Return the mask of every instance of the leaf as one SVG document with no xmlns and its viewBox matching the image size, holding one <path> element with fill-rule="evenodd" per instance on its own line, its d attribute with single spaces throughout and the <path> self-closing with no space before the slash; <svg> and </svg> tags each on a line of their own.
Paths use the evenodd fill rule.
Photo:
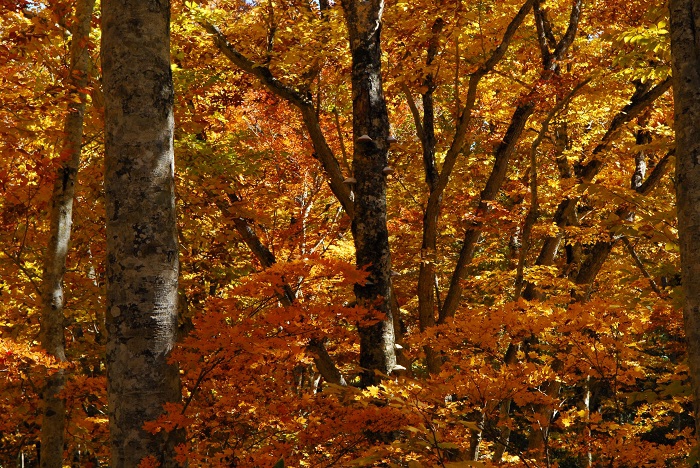
<svg viewBox="0 0 700 468">
<path fill-rule="evenodd" d="M 679 380 L 674 380 L 661 391 L 660 395 L 664 397 L 684 396 L 688 396 L 692 395 L 692 391 L 691 387 L 689 383 L 684 383 Z"/>
<path fill-rule="evenodd" d="M 368 466 L 373 466 L 374 462 L 375 462 L 379 459 L 379 455 L 372 455 L 364 457 L 352 461 L 352 466 L 361 466 L 359 467 Z"/>
<path fill-rule="evenodd" d="M 471 421 L 464 421 L 460 420 L 459 423 L 467 428 L 475 431 L 479 431 L 480 429 L 478 423 Z"/>
<path fill-rule="evenodd" d="M 449 442 L 440 442 L 437 444 L 439 448 L 444 449 L 448 449 L 457 450 L 461 448 L 461 446 L 457 444 Z"/>
<path fill-rule="evenodd" d="M 690 468 L 695 468 L 700 460 L 700 444 L 696 443 L 697 444 L 693 445 L 687 458 L 686 457 L 686 462 Z"/>
</svg>

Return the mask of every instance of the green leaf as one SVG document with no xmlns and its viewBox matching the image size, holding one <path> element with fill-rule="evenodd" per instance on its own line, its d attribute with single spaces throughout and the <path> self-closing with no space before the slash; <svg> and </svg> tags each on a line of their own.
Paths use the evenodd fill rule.
<svg viewBox="0 0 700 468">
<path fill-rule="evenodd" d="M 273 468 L 285 468 L 284 458 L 280 458 L 273 466 Z"/>
</svg>

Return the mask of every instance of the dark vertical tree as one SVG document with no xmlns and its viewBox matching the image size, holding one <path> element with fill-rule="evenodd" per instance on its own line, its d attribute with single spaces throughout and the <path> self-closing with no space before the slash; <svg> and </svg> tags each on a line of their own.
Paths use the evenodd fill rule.
<svg viewBox="0 0 700 468">
<path fill-rule="evenodd" d="M 674 97 L 675 108 L 676 158 L 676 188 L 678 225 L 682 272 L 681 276 L 685 299 L 684 306 L 685 331 L 688 347 L 688 363 L 692 382 L 696 431 L 696 438 L 700 431 L 700 164 L 700 141 L 697 137 L 697 133 L 700 128 L 700 44 L 698 40 L 700 33 L 700 2 L 689 0 L 671 0 L 669 4 Z"/>
<path fill-rule="evenodd" d="M 106 0 L 102 5 L 102 59 L 105 101 L 105 183 L 107 214 L 107 357 L 112 467 L 136 467 L 144 457 L 153 456 L 165 467 L 176 466 L 173 456 L 174 438 L 165 432 L 151 434 L 142 429 L 144 422 L 155 419 L 163 412 L 163 404 L 180 399 L 177 368 L 168 363 L 168 357 L 175 343 L 177 327 L 178 248 L 175 211 L 173 143 L 173 92 L 169 48 L 170 1 L 156 0 L 150 2 Z"/>
<path fill-rule="evenodd" d="M 387 375 L 396 367 L 395 342 L 392 313 L 390 305 L 391 287 L 391 259 L 388 237 L 386 203 L 386 183 L 390 129 L 381 76 L 381 29 L 384 4 L 382 0 L 359 1 L 355 0 L 343 0 L 342 5 L 347 23 L 352 61 L 353 130 L 354 138 L 353 170 L 355 201 L 355 213 L 352 223 L 357 266 L 369 270 L 368 283 L 354 287 L 358 305 L 379 311 L 384 315 L 384 319 L 372 325 L 360 327 L 360 364 L 365 370 L 362 377 L 363 385 L 372 385 L 381 378 L 374 371 Z"/>
</svg>

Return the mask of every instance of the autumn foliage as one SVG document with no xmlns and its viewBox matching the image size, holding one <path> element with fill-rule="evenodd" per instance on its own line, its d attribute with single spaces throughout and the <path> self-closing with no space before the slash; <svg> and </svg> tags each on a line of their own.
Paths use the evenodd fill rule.
<svg viewBox="0 0 700 468">
<path fill-rule="evenodd" d="M 673 125 L 667 8 L 654 1 L 530 1 L 520 25 L 512 22 L 526 1 L 387 1 L 382 32 L 384 88 L 393 136 L 386 178 L 397 357 L 403 368 L 376 385 L 362 388 L 357 329 L 385 318 L 355 301 L 353 286 L 372 280 L 355 266 L 350 220 L 335 194 L 299 107 L 274 89 L 276 82 L 311 100 L 322 134 L 344 177 L 352 177 L 352 102 L 347 31 L 339 1 L 174 1 L 171 31 L 176 103 L 176 168 L 181 266 L 179 301 L 181 338 L 171 358 L 181 368 L 182 400 L 145 427 L 152 432 L 184 429 L 186 437 L 177 454 L 191 466 L 359 466 L 668 467 L 695 460 L 692 409 L 682 321 L 673 173 Z M 58 364 L 41 352 L 38 341 L 42 249 L 47 245 L 47 212 L 56 170 L 63 157 L 57 149 L 69 94 L 66 58 L 71 1 L 0 2 L 0 415 L 0 467 L 36 463 L 42 382 L 61 365 L 68 371 L 65 465 L 107 466 L 109 454 L 104 347 L 105 262 L 102 105 L 99 59 L 99 8 L 95 15 L 89 48 L 92 60 L 83 143 L 66 277 L 66 335 L 68 364 Z M 431 191 L 425 154 L 427 105 L 433 106 L 434 166 L 440 173 L 449 157 L 465 107 L 470 117 L 436 212 L 435 248 L 422 247 Z M 431 323 L 419 318 L 420 265 L 430 265 Z M 230 60 L 208 26 L 214 26 L 253 67 L 249 71 Z M 443 310 L 451 281 L 462 289 L 453 314 Z M 455 267 L 471 234 L 474 250 L 459 272 Z M 342 381 L 330 382 L 320 367 L 331 362 Z M 504 179 L 494 186 L 496 160 L 503 157 Z M 553 58 L 573 26 L 572 42 L 560 58 Z M 505 40 L 505 52 L 488 65 Z"/>
</svg>

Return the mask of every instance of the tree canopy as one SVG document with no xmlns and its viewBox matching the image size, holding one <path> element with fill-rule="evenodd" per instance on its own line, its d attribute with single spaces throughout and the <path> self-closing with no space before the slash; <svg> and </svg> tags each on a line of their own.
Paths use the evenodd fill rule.
<svg viewBox="0 0 700 468">
<path fill-rule="evenodd" d="M 166 403 L 163 414 L 143 427 L 154 433 L 185 430 L 176 455 L 191 466 L 591 467 L 667 467 L 696 462 L 692 393 L 683 325 L 679 248 L 675 203 L 675 138 L 668 6 L 652 0 L 512 0 L 407 1 L 220 0 L 173 2 L 170 27 L 174 109 L 175 187 L 180 258 L 178 343 L 169 360 L 180 368 L 182 401 Z M 100 42 L 101 6 L 96 5 L 90 35 L 79 39 L 89 55 L 86 80 L 77 80 L 70 60 L 77 1 L 8 1 L 0 9 L 0 412 L 0 466 L 37 463 L 44 386 L 57 372 L 65 377 L 65 466 L 107 466 L 109 460 L 106 348 L 107 259 L 103 89 Z M 63 144 L 67 114 L 78 104 L 86 104 L 64 285 L 65 360 L 42 347 L 40 336 L 43 260 L 51 236 L 49 216 L 56 179 L 68 157 Z M 158 458 L 145 458 L 140 466 L 158 466 Z"/>
</svg>

